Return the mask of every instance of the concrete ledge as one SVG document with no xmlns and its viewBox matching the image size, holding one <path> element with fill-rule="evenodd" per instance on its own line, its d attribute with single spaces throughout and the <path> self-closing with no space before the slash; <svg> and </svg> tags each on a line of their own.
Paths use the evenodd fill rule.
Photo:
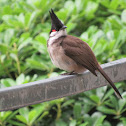
<svg viewBox="0 0 126 126">
<path fill-rule="evenodd" d="M 107 81 L 104 79 L 100 73 L 98 73 L 98 77 L 96 77 L 91 73 L 88 71 L 87 71 L 82 75 L 74 75 L 60 76 L 53 78 L 33 82 L 25 84 L 19 86 L 15 86 L 7 88 L 0 89 L 0 111 L 4 111 L 11 110 L 26 106 L 43 102 L 59 98 L 66 96 L 70 96 L 71 95 L 80 93 L 86 91 L 103 86 L 108 85 Z M 113 82 L 117 82 L 121 81 L 126 80 L 126 58 L 118 60 L 109 63 L 103 64 L 102 67 L 109 76 L 113 81 Z"/>
</svg>

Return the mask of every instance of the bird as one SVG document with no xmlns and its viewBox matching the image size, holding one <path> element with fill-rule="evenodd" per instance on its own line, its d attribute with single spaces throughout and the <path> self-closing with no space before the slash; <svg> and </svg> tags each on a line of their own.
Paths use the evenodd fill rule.
<svg viewBox="0 0 126 126">
<path fill-rule="evenodd" d="M 52 8 L 49 12 L 50 13 L 51 21 L 51 29 L 49 34 L 49 38 L 47 41 L 47 47 L 52 63 L 57 67 L 68 72 L 69 75 L 76 74 L 83 74 L 84 72 L 84 71 L 88 70 L 93 74 L 96 76 L 97 76 L 96 70 L 97 71 L 99 71 L 102 75 L 108 82 L 114 90 L 118 98 L 122 98 L 121 94 L 120 93 L 112 81 L 109 77 L 103 70 L 99 64 L 95 56 L 95 55 L 87 43 L 78 38 L 67 34 L 66 28 L 67 28 L 56 15 L 53 10 Z"/>
</svg>

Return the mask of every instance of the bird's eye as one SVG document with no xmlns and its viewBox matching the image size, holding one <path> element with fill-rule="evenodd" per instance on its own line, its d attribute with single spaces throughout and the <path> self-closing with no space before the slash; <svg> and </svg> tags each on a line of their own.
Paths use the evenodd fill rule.
<svg viewBox="0 0 126 126">
<path fill-rule="evenodd" d="M 52 32 L 56 32 L 55 28 L 54 30 L 53 28 Z"/>
</svg>

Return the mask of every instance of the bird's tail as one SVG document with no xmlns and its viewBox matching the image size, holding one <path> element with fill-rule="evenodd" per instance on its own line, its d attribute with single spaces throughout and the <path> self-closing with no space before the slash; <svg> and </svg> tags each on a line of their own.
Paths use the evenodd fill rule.
<svg viewBox="0 0 126 126">
<path fill-rule="evenodd" d="M 112 81 L 108 76 L 103 70 L 100 66 L 97 68 L 98 70 L 109 83 L 114 90 L 116 95 L 117 95 L 117 97 L 122 99 L 122 97 L 118 90 Z"/>
</svg>

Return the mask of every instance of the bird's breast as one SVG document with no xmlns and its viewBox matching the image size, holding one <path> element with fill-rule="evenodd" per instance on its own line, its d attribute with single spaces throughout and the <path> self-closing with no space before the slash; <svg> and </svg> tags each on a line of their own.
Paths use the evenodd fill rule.
<svg viewBox="0 0 126 126">
<path fill-rule="evenodd" d="M 77 65 L 76 62 L 69 57 L 65 55 L 64 51 L 62 47 L 63 46 L 61 46 L 57 44 L 53 43 L 52 45 L 48 45 L 48 51 L 50 55 L 51 60 L 54 65 L 59 68 L 69 72 L 75 71 L 76 72 L 81 73 L 85 70 L 82 70 L 85 68 L 82 68 L 82 66 Z"/>
<path fill-rule="evenodd" d="M 53 45 L 48 47 L 48 51 L 50 55 L 51 60 L 54 65 L 59 68 L 70 72 L 72 71 L 71 65 L 74 64 L 75 64 L 74 61 L 65 55 L 63 50 L 61 46 L 55 46 L 53 43 Z"/>
</svg>

